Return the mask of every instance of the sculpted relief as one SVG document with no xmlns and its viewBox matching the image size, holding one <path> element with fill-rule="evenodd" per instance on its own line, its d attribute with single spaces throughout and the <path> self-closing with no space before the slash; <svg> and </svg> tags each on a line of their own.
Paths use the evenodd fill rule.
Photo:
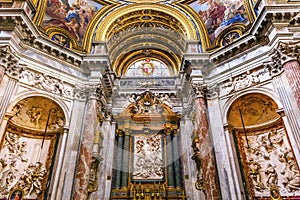
<svg viewBox="0 0 300 200">
<path fill-rule="evenodd" d="M 41 131 L 45 130 L 47 120 L 49 114 L 49 120 L 47 130 L 51 130 L 53 131 L 58 130 L 62 128 L 64 124 L 64 114 L 60 107 L 55 103 L 48 99 L 44 97 L 29 97 L 22 100 L 15 105 L 12 110 L 11 122 L 17 125 L 35 130 L 39 130 Z"/>
<path fill-rule="evenodd" d="M 26 195 L 26 198 L 33 199 L 37 199 L 41 197 L 46 190 L 46 183 L 49 175 L 49 171 L 57 137 L 57 133 L 61 130 L 65 122 L 64 114 L 61 108 L 54 102 L 44 97 L 29 97 L 20 101 L 13 107 L 11 111 L 7 113 L 8 121 L 5 131 L 2 135 L 0 149 L 0 199 L 7 198 L 11 192 L 21 188 L 22 194 Z M 45 130 L 47 130 L 45 136 L 44 135 Z"/>
<path fill-rule="evenodd" d="M 275 128 L 271 128 L 270 130 L 247 133 L 247 141 L 245 135 L 241 134 L 241 141 L 245 158 L 244 159 L 244 168 L 249 168 L 247 169 L 251 184 L 254 186 L 254 190 L 255 196 L 268 196 L 269 192 L 272 187 L 277 187 L 282 197 L 283 196 L 300 195 L 300 175 L 298 167 L 287 137 L 284 127 L 280 126 Z"/>
<path fill-rule="evenodd" d="M 62 81 L 56 78 L 52 77 L 51 76 L 39 73 L 36 73 L 32 71 L 25 70 L 21 73 L 19 81 L 21 82 L 31 86 L 56 94 L 62 95 L 67 97 L 71 97 L 73 94 L 73 90 L 70 85 L 68 85 Z"/>
<path fill-rule="evenodd" d="M 163 171 L 162 148 L 162 142 L 160 133 L 155 135 L 143 136 L 135 136 L 134 147 L 134 166 L 133 175 L 132 175 L 134 180 L 155 180 L 159 179 L 159 180 L 163 179 Z"/>
<path fill-rule="evenodd" d="M 270 197 L 270 192 L 277 192 L 279 196 L 300 196 L 300 172 L 284 125 L 280 116 L 276 111 L 278 107 L 274 100 L 263 94 L 254 93 L 252 94 L 248 94 L 241 97 L 233 103 L 228 114 L 228 122 L 236 130 L 237 134 L 236 133 L 244 173 L 248 189 L 251 197 Z"/>
<path fill-rule="evenodd" d="M 35 139 L 26 137 L 26 135 L 14 133 L 14 130 L 10 130 L 5 133 L 5 139 L 0 151 L 0 198 L 5 197 L 9 194 L 10 191 L 16 188 L 21 188 L 24 192 L 24 194 L 29 196 L 33 198 L 37 198 L 37 197 L 43 190 L 42 186 L 45 181 L 44 177 L 45 177 L 48 171 L 46 167 L 48 152 L 53 146 L 49 137 L 44 142 L 44 147 L 45 148 L 41 149 L 42 139 Z"/>
</svg>

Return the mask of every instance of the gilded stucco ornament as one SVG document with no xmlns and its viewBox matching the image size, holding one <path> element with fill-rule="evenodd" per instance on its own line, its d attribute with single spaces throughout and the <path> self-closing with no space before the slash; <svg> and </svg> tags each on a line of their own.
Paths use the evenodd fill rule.
<svg viewBox="0 0 300 200">
<path fill-rule="evenodd" d="M 15 187 L 23 188 L 25 195 L 33 193 L 37 194 L 37 195 L 41 193 L 43 188 L 42 189 L 42 185 L 44 178 L 44 177 L 47 173 L 47 171 L 46 169 L 41 162 L 38 162 L 34 163 L 30 163 L 21 176 Z"/>
</svg>

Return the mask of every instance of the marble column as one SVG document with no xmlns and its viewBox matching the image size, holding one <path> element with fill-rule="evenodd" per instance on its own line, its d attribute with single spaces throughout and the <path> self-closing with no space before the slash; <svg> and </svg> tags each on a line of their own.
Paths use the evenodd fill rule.
<svg viewBox="0 0 300 200">
<path fill-rule="evenodd" d="M 287 116 L 283 118 L 285 123 L 285 128 L 286 126 L 288 136 L 292 145 L 297 161 L 300 157 L 300 149 L 297 147 L 300 147 L 300 135 L 297 133 L 300 133 L 300 116 L 299 112 L 296 112 L 297 108 L 296 103 L 290 97 L 292 94 L 291 88 L 285 86 L 288 84 L 287 76 L 286 78 L 285 74 L 281 74 L 273 77 L 272 81 L 273 85 L 277 92 L 282 102 L 284 113 Z"/>
<path fill-rule="evenodd" d="M 9 79 L 8 83 L 7 84 L 1 100 L 0 103 L 0 123 L 2 123 L 3 118 L 5 114 L 7 111 L 7 107 L 8 107 L 15 90 L 17 83 L 18 82 L 14 79 Z M 10 117 L 12 117 L 11 115 Z"/>
<path fill-rule="evenodd" d="M 121 181 L 122 173 L 123 151 L 123 139 L 124 135 L 123 131 L 119 130 L 117 132 L 117 139 L 116 154 L 116 158 L 114 166 L 115 167 L 114 171 L 115 169 L 114 188 L 121 188 Z"/>
<path fill-rule="evenodd" d="M 58 162 L 57 167 L 55 172 L 55 176 L 53 186 L 52 193 L 55 194 L 50 197 L 54 200 L 57 199 L 57 195 L 61 196 L 60 195 L 60 192 L 57 192 L 58 187 L 61 175 L 61 171 L 65 154 L 67 138 L 68 136 L 68 130 L 69 129 L 65 128 L 63 133 L 62 142 L 60 146 L 60 150 Z"/>
<path fill-rule="evenodd" d="M 287 78 L 290 86 L 293 92 L 293 94 L 297 103 L 297 105 L 300 111 L 300 108 L 300 72 L 300 68 L 299 63 L 297 60 L 293 60 L 291 61 L 286 62 L 288 63 L 284 63 L 283 67 Z"/>
<path fill-rule="evenodd" d="M 127 188 L 128 186 L 129 168 L 130 150 L 130 134 L 129 130 L 125 130 L 124 140 L 123 153 L 123 158 L 122 175 L 121 188 Z"/>
<path fill-rule="evenodd" d="M 75 200 L 80 199 L 84 200 L 87 199 L 88 192 L 89 176 L 92 159 L 92 154 L 94 139 L 94 134 L 96 130 L 97 120 L 97 102 L 96 98 L 93 96 L 88 99 L 86 110 L 85 121 L 81 138 L 81 143 L 76 174 L 75 186 L 75 190 L 73 198 Z"/>
<path fill-rule="evenodd" d="M 173 164 L 174 159 L 173 161 L 172 143 L 171 132 L 170 130 L 166 130 L 166 160 L 167 174 L 168 186 L 170 187 L 174 187 L 175 185 L 174 173 Z"/>
<path fill-rule="evenodd" d="M 175 180 L 175 184 L 176 188 L 182 188 L 182 176 L 180 159 L 179 142 L 179 135 L 177 134 L 177 130 L 175 131 L 174 129 L 173 138 L 173 143 L 172 141 L 173 147 L 173 156 L 174 162 Z"/>
<path fill-rule="evenodd" d="M 218 184 L 216 164 L 215 163 L 212 143 L 211 142 L 211 137 L 208 131 L 209 127 L 207 115 L 207 110 L 204 97 L 206 87 L 199 85 L 193 85 L 196 92 L 195 104 L 195 108 L 197 127 L 197 131 L 199 139 L 199 147 L 201 159 L 203 175 L 205 192 L 206 196 L 206 199 L 212 199 L 216 200 L 220 199 L 219 188 Z"/>
</svg>

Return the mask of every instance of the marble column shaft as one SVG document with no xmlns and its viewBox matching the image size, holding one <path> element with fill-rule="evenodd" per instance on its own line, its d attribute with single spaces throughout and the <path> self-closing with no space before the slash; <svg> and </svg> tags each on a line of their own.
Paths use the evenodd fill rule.
<svg viewBox="0 0 300 200">
<path fill-rule="evenodd" d="M 121 188 L 121 181 L 122 173 L 123 151 L 123 135 L 119 133 L 117 141 L 116 154 L 115 169 L 116 174 L 115 177 L 115 188 Z"/>
<path fill-rule="evenodd" d="M 179 141 L 179 136 L 178 134 L 174 134 L 173 139 L 173 143 L 172 141 L 173 147 L 173 154 L 174 164 L 175 182 L 175 186 L 178 187 L 182 188 L 182 181 L 181 170 L 180 157 L 179 144 L 178 139 Z"/>
<path fill-rule="evenodd" d="M 297 105 L 300 111 L 300 69 L 299 62 L 296 60 L 292 60 L 294 61 L 290 61 L 284 64 L 283 67 L 287 78 L 291 88 L 293 92 L 293 94 L 297 103 Z"/>
<path fill-rule="evenodd" d="M 168 134 L 166 134 L 166 159 L 167 163 L 166 164 L 167 170 L 168 186 L 173 187 L 175 186 L 174 174 L 173 163 L 174 159 L 173 161 L 172 143 L 172 139 L 170 133 Z"/>
<path fill-rule="evenodd" d="M 84 200 L 87 199 L 88 192 L 89 176 L 92 158 L 92 153 L 94 138 L 94 134 L 96 130 L 97 120 L 97 103 L 96 99 L 92 98 L 90 98 L 87 103 L 85 121 L 83 130 L 82 134 L 80 150 L 78 160 L 78 164 L 76 172 L 75 188 L 75 192 L 73 198 L 75 200 L 80 199 Z"/>
<path fill-rule="evenodd" d="M 129 168 L 130 151 L 130 137 L 129 133 L 125 133 L 124 139 L 123 154 L 122 174 L 122 178 L 121 187 L 127 187 L 128 185 Z"/>
<path fill-rule="evenodd" d="M 201 160 L 203 173 L 204 185 L 205 189 L 206 199 L 212 199 L 216 200 L 220 199 L 219 190 L 217 179 L 217 173 L 214 158 L 211 141 L 211 139 L 208 131 L 209 127 L 208 121 L 207 118 L 207 111 L 205 101 L 203 97 L 201 96 L 202 97 L 197 97 L 195 100 L 196 116 L 197 124 L 197 128 L 199 140 L 199 146 L 201 154 Z"/>
</svg>

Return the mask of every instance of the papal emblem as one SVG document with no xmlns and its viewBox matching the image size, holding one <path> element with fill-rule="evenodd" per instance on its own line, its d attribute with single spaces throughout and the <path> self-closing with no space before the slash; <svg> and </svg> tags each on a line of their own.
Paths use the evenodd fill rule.
<svg viewBox="0 0 300 200">
<path fill-rule="evenodd" d="M 151 76 L 153 74 L 154 70 L 154 64 L 151 62 L 147 60 L 145 62 L 141 64 L 141 68 L 144 75 L 149 76 Z"/>
</svg>

